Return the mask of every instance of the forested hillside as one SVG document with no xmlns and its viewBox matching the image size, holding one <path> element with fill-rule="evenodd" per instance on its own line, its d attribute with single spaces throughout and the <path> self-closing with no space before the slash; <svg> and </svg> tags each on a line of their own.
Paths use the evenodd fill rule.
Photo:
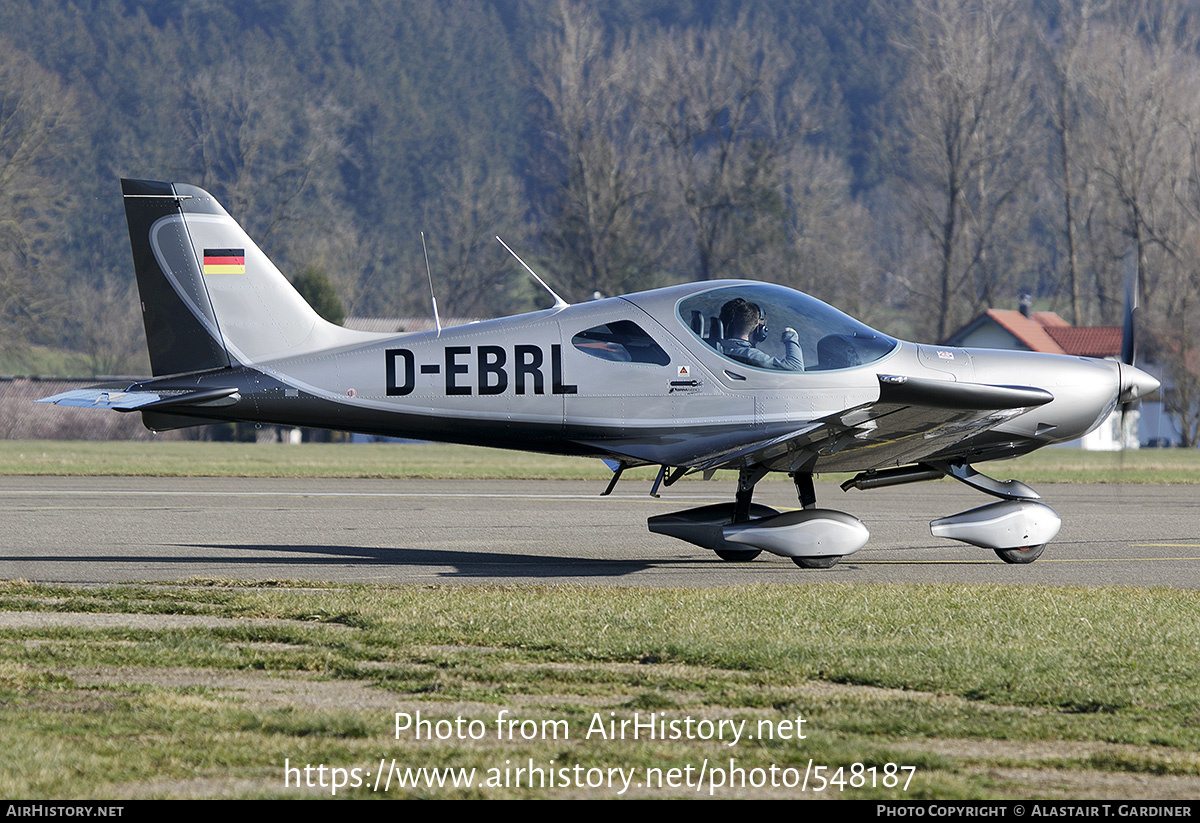
<svg viewBox="0 0 1200 823">
<path fill-rule="evenodd" d="M 331 280 L 348 314 L 424 314 L 429 303 L 419 233 L 425 231 L 443 313 L 458 316 L 494 315 L 536 307 L 541 299 L 492 237 L 498 234 L 534 263 L 569 301 L 698 278 L 749 277 L 796 285 L 895 335 L 939 339 L 985 307 L 1013 307 L 1021 291 L 1078 323 L 1119 323 L 1125 268 L 1139 267 L 1147 349 L 1175 373 L 1173 405 L 1194 443 L 1200 364 L 1200 95 L 1200 22 L 1194 0 L 1109 3 L 1098 0 L 755 0 L 715 2 L 518 0 L 6 0 L 0 10 L 0 344 L 16 356 L 31 343 L 83 351 L 95 374 L 145 370 L 118 180 L 122 176 L 193 182 L 212 191 L 289 276 Z"/>
</svg>

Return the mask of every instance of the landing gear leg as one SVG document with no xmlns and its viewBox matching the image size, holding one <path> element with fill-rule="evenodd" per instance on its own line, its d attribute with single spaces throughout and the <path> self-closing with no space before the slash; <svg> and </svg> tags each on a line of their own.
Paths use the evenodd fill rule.
<svg viewBox="0 0 1200 823">
<path fill-rule="evenodd" d="M 812 473 L 797 472 L 792 475 L 794 483 L 796 487 L 799 501 L 803 509 L 811 509 L 816 507 L 816 496 Z"/>
<path fill-rule="evenodd" d="M 739 523 L 747 522 L 751 519 L 750 515 L 754 486 L 767 473 L 761 468 L 750 469 L 744 468 L 740 470 L 732 523 Z M 754 560 L 761 554 L 761 550 L 755 549 L 742 550 L 726 549 L 716 549 L 715 552 L 720 559 L 729 562 L 748 562 Z"/>
<path fill-rule="evenodd" d="M 766 470 L 760 467 L 753 468 L 742 468 L 739 473 L 738 485 L 735 497 L 735 506 L 733 522 L 738 523 L 747 522 L 750 518 L 750 509 L 755 485 L 767 474 Z"/>
<path fill-rule="evenodd" d="M 816 508 L 816 497 L 812 474 L 808 472 L 801 472 L 797 471 L 792 476 L 797 491 L 798 499 L 802 508 L 807 510 Z M 795 556 L 791 558 L 798 567 L 809 569 L 827 569 L 832 567 L 841 559 L 841 555 L 826 555 L 824 556 Z"/>
</svg>

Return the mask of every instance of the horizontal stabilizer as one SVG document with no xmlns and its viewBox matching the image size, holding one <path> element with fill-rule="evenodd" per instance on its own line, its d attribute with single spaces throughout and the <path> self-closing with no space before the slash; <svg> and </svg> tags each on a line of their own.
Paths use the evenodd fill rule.
<svg viewBox="0 0 1200 823">
<path fill-rule="evenodd" d="M 229 387 L 191 390 L 127 391 L 111 388 L 98 387 L 68 391 L 49 397 L 40 399 L 35 402 L 76 407 L 107 409 L 126 411 L 160 409 L 177 406 L 228 405 L 237 401 L 237 388 Z"/>
</svg>

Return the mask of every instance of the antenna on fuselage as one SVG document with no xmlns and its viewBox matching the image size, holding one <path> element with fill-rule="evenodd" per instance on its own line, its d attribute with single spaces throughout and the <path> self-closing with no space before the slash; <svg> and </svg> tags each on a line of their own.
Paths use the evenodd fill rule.
<svg viewBox="0 0 1200 823">
<path fill-rule="evenodd" d="M 498 241 L 529 273 L 555 300 L 554 308 L 559 309 L 567 307 L 570 305 L 548 286 L 545 281 L 514 252 L 499 236 L 495 236 Z"/>
<path fill-rule="evenodd" d="M 426 265 L 433 312 L 437 336 L 440 337 L 441 328 L 431 272 L 425 239 L 425 235 L 422 230 L 421 236 L 423 251 Z"/>
</svg>

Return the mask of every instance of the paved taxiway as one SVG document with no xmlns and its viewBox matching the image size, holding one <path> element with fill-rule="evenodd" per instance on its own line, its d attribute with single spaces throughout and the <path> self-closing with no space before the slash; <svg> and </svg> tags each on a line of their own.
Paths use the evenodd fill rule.
<svg viewBox="0 0 1200 823">
<path fill-rule="evenodd" d="M 760 582 L 803 584 L 819 582 L 946 582 L 1164 586 L 1200 589 L 1200 486 L 1039 486 L 1039 491 L 1064 519 L 1062 531 L 1040 560 L 1028 566 L 1004 565 L 992 552 L 930 537 L 928 520 L 990 502 L 990 498 L 948 481 L 845 494 L 833 484 L 818 483 L 818 501 L 861 517 L 873 533 L 868 546 L 829 571 L 802 570 L 766 553 L 750 564 L 723 564 L 710 552 L 646 531 L 647 516 L 730 499 L 731 482 L 682 482 L 652 500 L 645 482 L 624 481 L 613 496 L 601 499 L 599 482 L 97 478 L 9 478 L 0 478 L 0 579 L 86 583 L 180 581 L 196 576 L 382 583 L 565 583 L 639 585 L 713 585 Z M 791 483 L 766 481 L 757 488 L 756 501 L 779 507 L 796 507 Z"/>
</svg>

